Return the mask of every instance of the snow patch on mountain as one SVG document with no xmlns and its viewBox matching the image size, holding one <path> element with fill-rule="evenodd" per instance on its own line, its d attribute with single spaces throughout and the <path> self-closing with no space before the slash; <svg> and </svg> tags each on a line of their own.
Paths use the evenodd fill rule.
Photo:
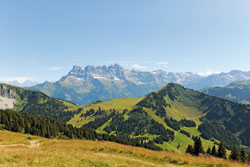
<svg viewBox="0 0 250 167">
<path fill-rule="evenodd" d="M 0 78 L 0 83 L 4 83 L 17 86 L 22 87 L 28 87 L 33 86 L 37 84 L 37 82 L 34 82 L 35 79 L 31 77 L 8 77 L 6 78 Z"/>
</svg>

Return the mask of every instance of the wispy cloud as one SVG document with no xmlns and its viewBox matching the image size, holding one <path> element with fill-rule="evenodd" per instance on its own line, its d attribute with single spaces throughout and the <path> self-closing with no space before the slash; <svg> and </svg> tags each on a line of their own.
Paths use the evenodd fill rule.
<svg viewBox="0 0 250 167">
<path fill-rule="evenodd" d="M 162 65 L 168 65 L 168 62 L 164 61 L 162 62 L 158 62 L 155 64 Z"/>
<path fill-rule="evenodd" d="M 69 69 L 67 67 L 57 66 L 53 66 L 49 68 L 50 70 L 55 71 L 59 71 L 63 69 Z"/>
<path fill-rule="evenodd" d="M 208 69 L 202 72 L 198 72 L 197 74 L 201 76 L 208 76 L 213 74 L 217 74 L 221 72 L 210 70 L 212 69 Z"/>
<path fill-rule="evenodd" d="M 133 69 L 138 69 L 141 70 L 149 68 L 148 67 L 138 64 L 133 64 L 131 65 Z"/>
</svg>

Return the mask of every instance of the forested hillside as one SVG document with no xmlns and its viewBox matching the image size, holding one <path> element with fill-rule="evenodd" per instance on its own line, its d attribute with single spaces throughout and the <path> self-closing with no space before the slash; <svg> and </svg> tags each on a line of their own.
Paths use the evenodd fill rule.
<svg viewBox="0 0 250 167">
<path fill-rule="evenodd" d="M 107 134 L 123 140 L 123 142 L 127 140 L 132 141 L 138 145 L 147 143 L 149 145 L 156 146 L 164 150 L 185 152 L 185 150 L 189 144 L 194 144 L 194 136 L 201 136 L 204 143 L 204 149 L 223 141 L 228 149 L 232 149 L 234 144 L 241 145 L 250 146 L 249 134 L 250 110 L 250 106 L 237 103 L 214 97 L 195 91 L 188 89 L 176 84 L 171 83 L 156 92 L 153 92 L 142 98 L 128 98 L 116 99 L 106 102 L 97 101 L 97 102 L 81 107 L 65 101 L 51 98 L 44 94 L 39 92 L 30 91 L 7 85 L 2 85 L 2 95 L 9 98 L 15 99 L 16 103 L 14 109 L 19 113 L 29 113 L 35 115 L 39 115 L 43 117 L 50 117 L 67 123 L 77 127 L 86 127 L 93 130 L 99 134 Z"/>
<path fill-rule="evenodd" d="M 79 139 L 96 140 L 100 140 L 111 141 L 123 144 L 136 146 L 143 147 L 154 150 L 162 150 L 151 142 L 143 141 L 138 138 L 135 139 L 125 135 L 121 136 L 117 136 L 105 134 L 99 134 L 92 130 L 85 127 L 78 128 L 66 123 L 54 120 L 50 118 L 44 118 L 36 115 L 32 115 L 27 113 L 16 113 L 15 111 L 7 110 L 0 110 L 0 130 L 6 130 L 28 134 L 35 135 L 48 138 L 71 139 Z"/>
<path fill-rule="evenodd" d="M 97 132 L 118 135 L 129 135 L 135 138 L 140 138 L 146 141 L 152 141 L 162 148 L 168 150 L 180 150 L 182 153 L 188 144 L 193 144 L 193 137 L 199 135 L 201 136 L 204 143 L 204 147 L 208 147 L 223 141 L 230 150 L 234 144 L 238 145 L 245 145 L 250 146 L 250 142 L 248 134 L 250 133 L 247 127 L 249 127 L 250 113 L 250 106 L 237 103 L 214 97 L 195 91 L 188 89 L 176 84 L 171 83 L 159 90 L 148 95 L 142 99 L 133 99 L 137 102 L 130 105 L 126 101 L 134 101 L 131 99 L 123 99 L 107 102 L 101 102 L 81 107 L 82 111 L 74 116 L 69 122 L 80 127 L 87 127 L 96 130 Z"/>
<path fill-rule="evenodd" d="M 66 122 L 66 121 L 70 120 L 77 111 L 78 110 L 75 110 L 76 105 L 66 101 L 58 99 L 52 98 L 51 98 L 43 93 L 36 91 L 32 91 L 25 89 L 5 84 L 0 84 L 0 96 L 3 97 L 10 99 L 14 101 L 14 105 L 12 109 L 16 111 L 21 113 L 26 112 L 35 115 L 39 115 L 43 117 L 50 117 L 54 119 Z"/>
<path fill-rule="evenodd" d="M 245 81 L 241 81 L 235 82 L 223 87 L 214 87 L 203 90 L 203 92 L 209 95 L 214 96 L 220 97 L 226 99 L 237 102 L 245 104 L 250 104 L 250 80 L 243 80 Z"/>
</svg>

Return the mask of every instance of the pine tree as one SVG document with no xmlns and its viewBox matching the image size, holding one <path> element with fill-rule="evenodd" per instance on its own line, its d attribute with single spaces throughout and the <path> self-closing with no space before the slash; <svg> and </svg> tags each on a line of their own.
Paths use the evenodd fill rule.
<svg viewBox="0 0 250 167">
<path fill-rule="evenodd" d="M 242 148 L 241 147 L 240 154 L 240 160 L 245 163 L 246 161 L 247 163 L 247 159 L 248 157 L 246 151 Z"/>
<path fill-rule="evenodd" d="M 226 159 L 226 149 L 223 143 L 224 142 L 220 142 L 219 146 L 218 147 L 218 151 L 217 155 L 218 157 Z"/>
<path fill-rule="evenodd" d="M 193 152 L 194 150 L 192 145 L 188 145 L 187 150 L 186 148 L 186 153 L 193 154 Z"/>
<path fill-rule="evenodd" d="M 202 145 L 202 143 L 200 137 L 197 136 L 196 138 L 195 136 L 193 149 L 194 148 L 193 154 L 197 156 L 199 156 L 199 154 L 204 152 Z"/>
<path fill-rule="evenodd" d="M 211 155 L 211 148 L 209 147 L 206 152 L 207 155 Z"/>
<path fill-rule="evenodd" d="M 217 156 L 217 150 L 215 144 L 212 149 L 211 154 L 213 156 Z"/>
<path fill-rule="evenodd" d="M 232 160 L 236 160 L 236 161 L 240 160 L 240 153 L 237 147 L 235 145 L 233 149 L 233 151 L 232 149 L 230 156 L 228 157 Z"/>
</svg>

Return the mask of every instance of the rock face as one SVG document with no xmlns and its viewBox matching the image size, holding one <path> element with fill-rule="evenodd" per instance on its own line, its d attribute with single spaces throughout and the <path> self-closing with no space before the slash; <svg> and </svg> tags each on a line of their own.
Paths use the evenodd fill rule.
<svg viewBox="0 0 250 167">
<path fill-rule="evenodd" d="M 8 98 L 16 99 L 16 95 L 15 91 L 14 91 L 10 88 L 8 87 L 3 84 L 1 85 L 0 86 L 0 96 Z"/>
<path fill-rule="evenodd" d="M 64 99 L 80 105 L 88 104 L 99 100 L 106 101 L 114 98 L 129 97 L 138 97 L 143 96 L 162 87 L 170 82 L 178 83 L 188 88 L 197 90 L 213 86 L 219 86 L 228 84 L 234 81 L 250 78 L 250 72 L 233 71 L 229 73 L 216 74 L 206 77 L 190 72 L 180 73 L 176 73 L 159 70 L 151 72 L 125 69 L 117 64 L 107 66 L 89 66 L 83 67 L 77 66 L 73 66 L 72 70 L 58 81 L 53 83 L 47 82 L 28 88 L 34 90 L 41 91 L 52 97 Z"/>
<path fill-rule="evenodd" d="M 9 88 L 4 85 L 0 85 L 0 109 L 6 110 L 4 109 L 10 109 L 14 108 L 16 101 L 16 94 L 13 90 Z"/>
<path fill-rule="evenodd" d="M 138 97 L 143 96 L 147 94 L 160 88 L 169 82 L 188 83 L 190 80 L 202 78 L 199 75 L 190 73 L 169 73 L 160 70 L 152 72 L 146 72 L 134 70 L 128 70 L 123 68 L 117 64 L 107 66 L 86 66 L 85 68 L 78 66 L 74 66 L 70 72 L 65 76 L 64 76 L 58 81 L 54 83 L 47 82 L 29 88 L 33 90 L 41 91 L 53 97 L 64 99 L 75 103 L 79 105 L 83 105 L 94 102 L 98 100 L 106 101 L 114 98 L 129 97 Z"/>
</svg>

